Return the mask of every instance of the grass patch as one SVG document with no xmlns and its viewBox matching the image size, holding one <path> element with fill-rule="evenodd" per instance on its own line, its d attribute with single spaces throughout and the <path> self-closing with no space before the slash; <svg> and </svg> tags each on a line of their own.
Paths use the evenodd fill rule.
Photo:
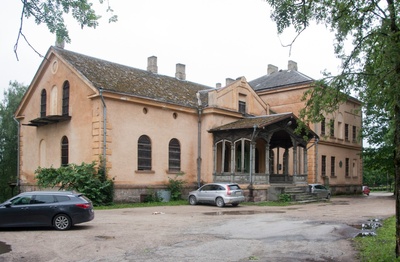
<svg viewBox="0 0 400 262">
<path fill-rule="evenodd" d="M 356 246 L 360 253 L 360 260 L 363 262 L 383 262 L 400 261 L 400 258 L 396 259 L 395 250 L 396 243 L 395 232 L 396 225 L 395 227 L 396 220 L 394 216 L 383 221 L 383 226 L 376 230 L 377 236 L 373 237 L 362 237 L 354 239 Z"/>
</svg>

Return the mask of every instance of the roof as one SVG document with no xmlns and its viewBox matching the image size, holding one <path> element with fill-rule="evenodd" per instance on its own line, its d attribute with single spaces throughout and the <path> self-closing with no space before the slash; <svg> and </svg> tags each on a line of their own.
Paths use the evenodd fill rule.
<svg viewBox="0 0 400 262">
<path fill-rule="evenodd" d="M 52 50 L 74 68 L 96 88 L 100 91 L 101 87 L 105 91 L 120 93 L 152 99 L 157 101 L 191 107 L 197 107 L 197 101 L 196 92 L 203 90 L 214 90 L 214 88 L 184 80 L 180 80 L 176 78 L 162 75 L 139 69 L 119 64 L 96 58 L 77 53 L 53 46 L 49 51 Z M 201 94 L 203 103 L 207 103 L 207 95 Z"/>
<path fill-rule="evenodd" d="M 279 70 L 279 71 L 260 77 L 249 82 L 249 84 L 255 91 L 259 91 L 278 88 L 296 85 L 310 83 L 315 80 L 295 70 Z"/>
<path fill-rule="evenodd" d="M 257 128 L 261 128 L 272 124 L 283 120 L 291 117 L 295 117 L 293 113 L 284 113 L 280 114 L 268 115 L 256 117 L 250 117 L 244 118 L 234 122 L 224 125 L 218 127 L 210 130 L 210 132 L 237 129 L 251 129 L 255 127 Z"/>
</svg>

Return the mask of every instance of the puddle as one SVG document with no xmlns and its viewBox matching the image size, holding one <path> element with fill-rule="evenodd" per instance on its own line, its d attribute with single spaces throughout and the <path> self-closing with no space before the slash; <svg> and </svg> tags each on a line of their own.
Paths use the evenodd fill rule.
<svg viewBox="0 0 400 262">
<path fill-rule="evenodd" d="M 209 212 L 202 213 L 205 215 L 215 216 L 226 215 L 249 215 L 258 214 L 275 213 L 285 213 L 285 211 L 260 211 L 249 210 L 245 211 L 225 211 Z"/>
<path fill-rule="evenodd" d="M 95 236 L 96 240 L 108 240 L 115 239 L 115 236 L 106 236 L 102 235 L 100 236 Z"/>
<path fill-rule="evenodd" d="M 12 250 L 10 245 L 9 245 L 4 242 L 0 241 L 0 254 L 2 254 L 10 252 Z"/>
<path fill-rule="evenodd" d="M 361 237 L 376 236 L 376 232 L 375 232 L 377 228 L 382 227 L 382 224 L 380 219 L 371 219 L 373 220 L 368 220 L 368 223 L 363 224 L 359 225 L 352 225 L 352 227 L 353 227 L 360 230 L 360 232 L 354 237 Z"/>
</svg>

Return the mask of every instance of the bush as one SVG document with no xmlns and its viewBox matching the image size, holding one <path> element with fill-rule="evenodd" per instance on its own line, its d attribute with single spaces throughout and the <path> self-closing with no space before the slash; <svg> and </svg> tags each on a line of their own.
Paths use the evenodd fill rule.
<svg viewBox="0 0 400 262">
<path fill-rule="evenodd" d="M 169 178 L 169 182 L 167 185 L 167 191 L 168 189 L 171 193 L 171 200 L 173 201 L 182 199 L 182 191 L 184 186 L 186 182 L 185 181 L 178 178 L 179 176 L 183 176 L 185 174 L 183 173 L 179 173 L 174 177 L 176 178 Z"/>
<path fill-rule="evenodd" d="M 280 194 L 279 197 L 279 201 L 282 202 L 286 203 L 287 202 L 291 202 L 291 195 L 289 194 Z"/>
<path fill-rule="evenodd" d="M 100 166 L 97 170 L 95 167 L 96 163 L 92 162 L 91 164 L 83 163 L 81 165 L 71 164 L 56 169 L 52 167 L 48 168 L 43 168 L 39 167 L 35 172 L 39 187 L 46 188 L 50 188 L 59 187 L 60 190 L 67 190 L 76 191 L 82 193 L 90 199 L 95 206 L 100 205 L 107 205 L 112 204 L 114 191 L 113 180 L 107 178 L 106 173 L 100 160 Z"/>
</svg>

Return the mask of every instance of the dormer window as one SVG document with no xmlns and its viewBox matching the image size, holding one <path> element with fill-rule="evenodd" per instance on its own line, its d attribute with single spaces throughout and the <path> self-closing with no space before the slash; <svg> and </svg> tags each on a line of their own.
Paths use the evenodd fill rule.
<svg viewBox="0 0 400 262">
<path fill-rule="evenodd" d="M 246 112 L 246 102 L 242 101 L 239 101 L 239 109 L 238 111 L 243 114 L 247 113 Z"/>
<path fill-rule="evenodd" d="M 45 89 L 43 89 L 41 93 L 41 102 L 40 113 L 40 117 L 45 117 L 47 113 L 46 112 L 46 108 L 47 94 Z"/>
</svg>

